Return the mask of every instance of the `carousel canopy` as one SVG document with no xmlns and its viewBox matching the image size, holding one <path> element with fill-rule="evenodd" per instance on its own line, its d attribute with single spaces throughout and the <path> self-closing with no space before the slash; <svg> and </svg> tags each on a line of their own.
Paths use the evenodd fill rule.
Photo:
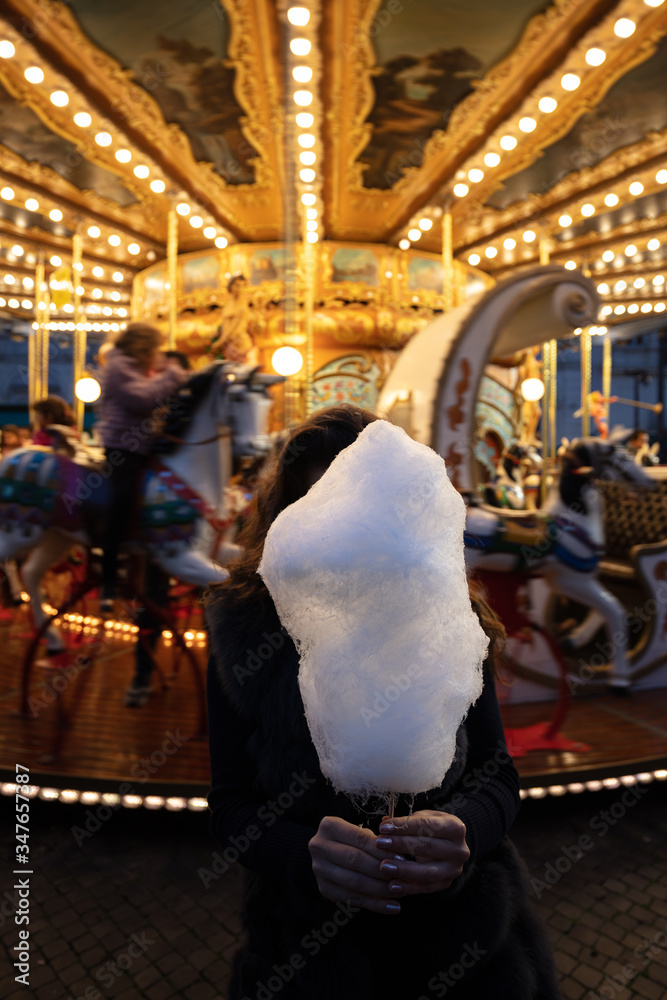
<svg viewBox="0 0 667 1000">
<path fill-rule="evenodd" d="M 450 209 L 453 256 L 498 278 L 541 259 L 592 272 L 598 286 L 607 323 L 665 309 L 665 242 L 667 238 L 667 5 L 661 0 L 514 0 L 510 3 L 442 0 L 315 0 L 299 8 L 264 0 L 4 0 L 0 4 L 0 255 L 0 310 L 17 318 L 32 319 L 34 265 L 41 254 L 49 271 L 72 259 L 72 236 L 82 234 L 82 303 L 121 320 L 128 312 L 133 275 L 166 255 L 169 209 L 176 207 L 179 251 L 299 237 L 385 244 L 441 252 L 445 209 Z"/>
</svg>

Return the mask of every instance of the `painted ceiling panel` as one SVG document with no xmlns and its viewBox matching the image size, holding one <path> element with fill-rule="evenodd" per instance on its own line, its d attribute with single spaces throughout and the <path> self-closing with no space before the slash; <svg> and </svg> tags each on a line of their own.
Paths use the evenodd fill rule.
<svg viewBox="0 0 667 1000">
<path fill-rule="evenodd" d="M 155 0 L 71 0 L 70 6 L 83 29 L 95 44 L 133 72 L 135 80 L 157 101 L 167 122 L 178 124 L 188 136 L 195 159 L 211 163 L 228 184 L 254 183 L 252 159 L 258 154 L 243 136 L 239 122 L 244 113 L 234 94 L 235 70 L 226 63 L 230 29 L 228 19 L 219 0 L 162 0 L 157 17 Z"/>
<path fill-rule="evenodd" d="M 0 84 L 0 142 L 29 162 L 35 161 L 52 169 L 81 190 L 94 190 L 101 196 L 111 200 L 124 207 L 137 203 L 134 195 L 124 187 L 112 173 L 82 157 L 73 144 L 49 129 L 31 109 L 16 102 Z"/>
<path fill-rule="evenodd" d="M 454 0 L 444 3 L 433 0 L 405 0 L 397 13 L 389 13 L 394 4 L 383 4 L 370 28 L 379 72 L 374 76 L 375 102 L 367 120 L 373 125 L 372 139 L 359 158 L 368 165 L 364 173 L 364 186 L 371 188 L 389 189 L 400 179 L 406 167 L 421 165 L 425 142 L 436 129 L 445 129 L 452 111 L 473 89 L 475 80 L 506 56 L 518 41 L 529 20 L 546 9 L 550 4 L 533 0 L 514 0 L 501 4 L 486 1 L 475 5 L 474 14 L 465 0 Z"/>
<path fill-rule="evenodd" d="M 605 96 L 593 110 L 583 115 L 569 133 L 545 150 L 544 154 L 526 169 L 505 180 L 503 188 L 495 193 L 486 203 L 491 207 L 503 210 L 533 194 L 541 195 L 570 173 L 594 166 L 617 150 L 642 140 L 650 132 L 667 128 L 667 37 L 662 40 L 653 56 L 633 69 L 613 85 Z"/>
</svg>

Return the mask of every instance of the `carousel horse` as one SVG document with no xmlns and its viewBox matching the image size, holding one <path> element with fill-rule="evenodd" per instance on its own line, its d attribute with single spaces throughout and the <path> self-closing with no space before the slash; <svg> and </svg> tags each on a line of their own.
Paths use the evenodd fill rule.
<svg viewBox="0 0 667 1000">
<path fill-rule="evenodd" d="M 609 682 L 613 688 L 622 689 L 630 686 L 630 668 L 627 650 L 628 640 L 625 608 L 600 582 L 597 575 L 598 563 L 604 552 L 604 536 L 601 498 L 595 484 L 601 480 L 626 482 L 636 487 L 652 488 L 653 482 L 644 469 L 636 464 L 619 438 L 613 439 L 587 438 L 571 442 L 561 456 L 559 480 L 553 486 L 542 509 L 534 514 L 499 512 L 490 507 L 470 506 L 467 512 L 465 539 L 468 568 L 504 572 L 521 572 L 542 577 L 554 592 L 575 600 L 601 615 L 606 625 L 613 651 L 609 669 Z"/>
<path fill-rule="evenodd" d="M 161 429 L 141 481 L 137 521 L 128 544 L 143 553 L 167 574 L 193 586 L 205 586 L 225 579 L 228 572 L 205 552 L 212 534 L 216 536 L 228 520 L 223 491 L 231 474 L 232 456 L 255 455 L 269 451 L 270 440 L 266 432 L 270 400 L 266 387 L 284 379 L 259 372 L 251 365 L 216 363 L 193 376 L 167 403 Z M 73 543 L 103 547 L 104 504 L 108 494 L 106 481 L 111 472 L 110 462 L 79 464 L 53 451 L 30 448 L 17 450 L 0 463 L 0 561 L 26 556 L 22 569 L 24 587 L 29 596 L 38 630 L 48 620 L 41 603 L 40 583 L 46 571 L 61 560 Z M 47 630 L 47 647 L 50 653 L 61 651 L 65 644 L 53 625 Z M 154 435 L 151 419 L 133 428 L 133 436 Z"/>
<path fill-rule="evenodd" d="M 515 443 L 504 450 L 500 461 L 497 466 L 497 478 L 490 486 L 487 492 L 492 494 L 491 505 L 513 510 L 525 510 L 529 505 L 529 495 L 539 491 L 539 476 L 542 466 L 542 457 L 532 445 L 522 445 Z M 537 488 L 533 487 L 537 479 Z"/>
</svg>

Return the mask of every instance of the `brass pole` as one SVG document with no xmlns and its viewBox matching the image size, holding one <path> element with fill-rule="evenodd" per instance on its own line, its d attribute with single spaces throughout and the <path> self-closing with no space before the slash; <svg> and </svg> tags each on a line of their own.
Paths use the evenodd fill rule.
<svg viewBox="0 0 667 1000">
<path fill-rule="evenodd" d="M 82 432 L 84 419 L 85 405 L 76 395 L 76 384 L 84 374 L 86 353 L 86 335 L 84 318 L 81 306 L 81 296 L 78 291 L 80 284 L 79 274 L 82 257 L 82 238 L 80 230 L 73 235 L 72 242 L 72 276 L 74 288 L 74 322 L 75 328 L 73 336 L 73 405 L 77 428 Z"/>
<path fill-rule="evenodd" d="M 549 264 L 550 258 L 550 252 L 548 239 L 544 236 L 540 238 L 539 245 L 539 259 L 540 265 L 545 265 Z"/>
<path fill-rule="evenodd" d="M 557 343 L 554 338 L 549 342 L 550 358 L 549 417 L 550 449 L 550 457 L 555 464 L 557 449 L 556 420 L 557 384 Z"/>
<path fill-rule="evenodd" d="M 453 240 L 452 217 L 449 201 L 444 206 L 442 218 L 442 254 L 443 276 L 443 289 L 444 311 L 450 311 L 455 303 L 453 255 Z"/>
<path fill-rule="evenodd" d="M 169 288 L 168 303 L 168 349 L 176 349 L 177 301 L 177 266 L 178 244 L 178 215 L 174 207 L 171 207 L 168 214 L 167 259 L 167 267 Z"/>
<path fill-rule="evenodd" d="M 602 394 L 605 399 L 609 400 L 611 393 L 612 359 L 612 345 L 610 337 L 606 334 L 603 341 L 603 359 L 602 382 Z M 607 401 L 604 405 L 607 422 L 609 421 L 609 409 L 610 405 Z"/>
<path fill-rule="evenodd" d="M 314 285 L 316 245 L 305 241 L 304 246 L 305 252 L 304 256 L 305 274 L 305 328 L 306 338 L 305 361 L 305 418 L 312 413 L 312 389 L 314 369 L 313 330 Z"/>
<path fill-rule="evenodd" d="M 31 408 L 36 401 L 42 397 L 42 365 L 41 352 L 42 340 L 41 333 L 43 318 L 43 311 L 45 268 L 41 258 L 35 268 L 35 327 L 29 342 L 28 376 L 29 388 L 29 404 Z"/>
<path fill-rule="evenodd" d="M 48 396 L 49 358 L 49 325 L 51 316 L 50 311 L 50 291 L 47 283 L 47 285 L 44 295 L 44 309 L 42 315 L 42 321 L 39 332 L 40 338 L 40 357 L 39 362 L 41 366 L 41 382 L 40 389 L 42 397 Z"/>
<path fill-rule="evenodd" d="M 582 415 L 581 419 L 582 431 L 582 436 L 587 438 L 590 434 L 590 408 L 589 397 L 591 386 L 591 336 L 589 327 L 584 327 L 580 336 L 581 368 L 581 407 Z"/>
</svg>

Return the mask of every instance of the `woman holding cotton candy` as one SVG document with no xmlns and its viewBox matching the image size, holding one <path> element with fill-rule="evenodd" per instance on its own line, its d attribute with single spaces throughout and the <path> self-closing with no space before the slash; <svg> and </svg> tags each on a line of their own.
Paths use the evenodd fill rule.
<svg viewBox="0 0 667 1000">
<path fill-rule="evenodd" d="M 519 805 L 517 774 L 506 751 L 492 677 L 483 662 L 489 637 L 494 645 L 500 631 L 482 601 L 471 607 L 462 564 L 446 555 L 459 544 L 462 525 L 456 512 L 443 523 L 437 505 L 452 502 L 443 483 L 444 462 L 388 425 L 373 426 L 374 416 L 349 406 L 319 412 L 292 434 L 258 492 L 257 509 L 246 531 L 246 554 L 212 598 L 209 613 L 213 653 L 209 677 L 213 827 L 226 859 L 236 859 L 248 869 L 244 913 L 248 939 L 237 958 L 229 998 L 258 997 L 376 999 L 391 991 L 406 1000 L 449 995 L 465 1000 L 550 1000 L 558 996 L 549 949 L 529 909 L 521 865 L 505 836 Z M 393 823 L 371 814 L 387 793 L 398 795 Z"/>
</svg>

